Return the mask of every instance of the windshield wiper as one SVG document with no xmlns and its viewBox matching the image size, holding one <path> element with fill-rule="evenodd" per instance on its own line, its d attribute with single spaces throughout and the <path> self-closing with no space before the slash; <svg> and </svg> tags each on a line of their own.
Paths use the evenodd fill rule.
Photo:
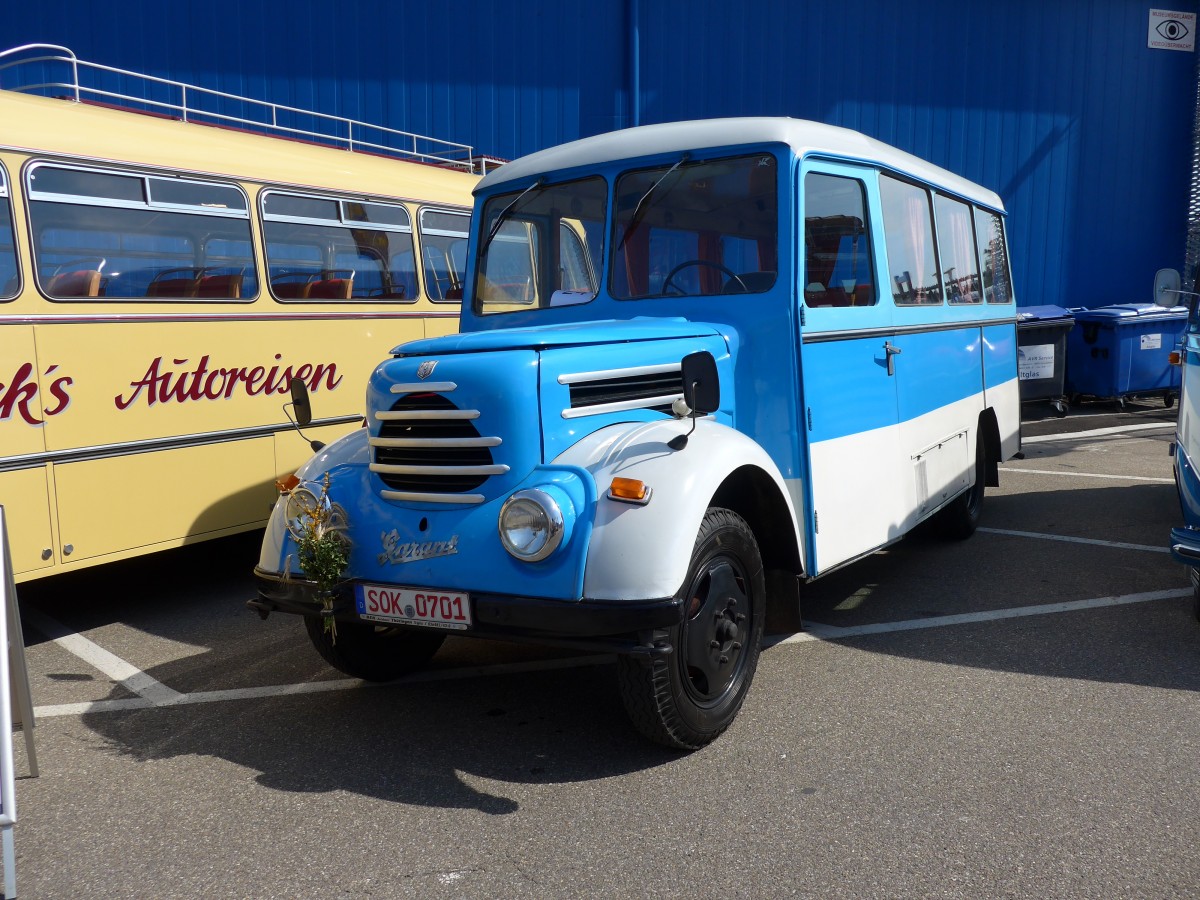
<svg viewBox="0 0 1200 900">
<path fill-rule="evenodd" d="M 647 201 L 663 181 L 691 157 L 689 153 L 684 153 L 678 161 L 674 164 L 660 177 L 653 183 L 641 197 L 635 206 L 629 222 L 616 248 L 619 252 L 628 237 L 640 223 L 645 211 L 648 207 Z"/>
<path fill-rule="evenodd" d="M 523 199 L 533 191 L 542 187 L 544 183 L 545 178 L 538 178 L 504 207 L 494 221 L 480 250 L 480 256 L 486 250 L 506 219 Z"/>
</svg>

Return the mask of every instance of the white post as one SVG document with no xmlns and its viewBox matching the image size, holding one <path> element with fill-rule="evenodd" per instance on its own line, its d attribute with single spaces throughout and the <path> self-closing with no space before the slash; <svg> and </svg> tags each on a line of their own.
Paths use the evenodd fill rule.
<svg viewBox="0 0 1200 900">
<path fill-rule="evenodd" d="M 25 736 L 32 776 L 38 776 L 32 736 L 34 720 L 27 668 L 24 655 L 24 645 L 18 610 L 15 583 L 4 508 L 0 505 L 0 600 L 4 607 L 0 619 L 0 647 L 5 653 L 6 661 L 0 681 L 0 723 L 6 723 L 4 736 L 0 736 L 0 841 L 2 847 L 5 899 L 16 898 L 15 848 L 13 830 L 17 817 L 13 752 L 12 729 L 17 722 L 13 717 L 13 692 L 15 688 L 20 717 L 19 721 Z"/>
</svg>

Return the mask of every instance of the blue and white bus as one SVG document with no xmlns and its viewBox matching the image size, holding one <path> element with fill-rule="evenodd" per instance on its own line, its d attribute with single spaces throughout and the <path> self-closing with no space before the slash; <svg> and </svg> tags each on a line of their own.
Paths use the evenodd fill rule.
<svg viewBox="0 0 1200 900">
<path fill-rule="evenodd" d="M 802 584 L 894 542 L 929 518 L 955 539 L 969 536 L 978 522 L 986 484 L 997 484 L 997 464 L 1020 450 L 1016 319 L 1001 200 L 994 192 L 856 132 L 806 121 L 754 118 L 662 124 L 597 136 L 528 156 L 489 173 L 477 186 L 460 334 L 399 345 L 369 378 L 366 428 L 321 450 L 287 484 L 268 527 L 258 568 L 258 610 L 301 613 L 317 650 L 337 669 L 367 679 L 392 679 L 428 661 L 447 634 L 532 641 L 616 652 L 621 694 L 636 728 L 655 741 L 678 748 L 699 748 L 728 728 L 751 685 L 768 610 L 797 620 Z"/>
</svg>

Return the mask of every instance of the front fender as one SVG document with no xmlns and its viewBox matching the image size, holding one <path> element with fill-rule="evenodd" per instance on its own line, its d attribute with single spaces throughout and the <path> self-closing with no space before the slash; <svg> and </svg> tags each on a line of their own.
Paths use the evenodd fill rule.
<svg viewBox="0 0 1200 900">
<path fill-rule="evenodd" d="M 673 597 L 684 581 L 702 518 L 721 484 L 735 471 L 750 466 L 761 470 L 775 483 L 791 521 L 775 523 L 773 527 L 797 529 L 796 517 L 783 478 L 766 452 L 747 436 L 710 419 L 699 419 L 686 448 L 677 451 L 669 448 L 666 443 L 689 428 L 688 421 L 665 420 L 649 423 L 628 423 L 604 428 L 579 441 L 554 461 L 559 464 L 577 466 L 590 472 L 596 481 L 597 504 L 584 575 L 584 597 L 602 600 L 630 600 Z M 644 506 L 610 499 L 606 494 L 614 476 L 641 480 L 652 489 L 649 501 Z"/>
<path fill-rule="evenodd" d="M 358 429 L 324 447 L 301 466 L 294 474 L 303 482 L 308 482 L 311 489 L 319 493 L 324 474 L 340 467 L 352 465 L 366 466 L 369 462 L 368 434 L 366 429 Z M 277 498 L 267 525 L 260 554 L 259 567 L 262 571 L 281 574 L 286 571 L 289 540 L 286 524 L 286 504 Z"/>
</svg>

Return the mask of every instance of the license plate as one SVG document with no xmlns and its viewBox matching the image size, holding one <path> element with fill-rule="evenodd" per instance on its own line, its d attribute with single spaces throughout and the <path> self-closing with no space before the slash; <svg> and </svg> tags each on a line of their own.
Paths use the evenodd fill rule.
<svg viewBox="0 0 1200 900">
<path fill-rule="evenodd" d="M 401 624 L 442 629 L 465 630 L 471 627 L 471 612 L 468 594 L 415 588 L 400 588 L 380 585 L 360 584 L 355 586 L 356 606 L 360 618 L 369 621 L 392 624 Z"/>
</svg>

